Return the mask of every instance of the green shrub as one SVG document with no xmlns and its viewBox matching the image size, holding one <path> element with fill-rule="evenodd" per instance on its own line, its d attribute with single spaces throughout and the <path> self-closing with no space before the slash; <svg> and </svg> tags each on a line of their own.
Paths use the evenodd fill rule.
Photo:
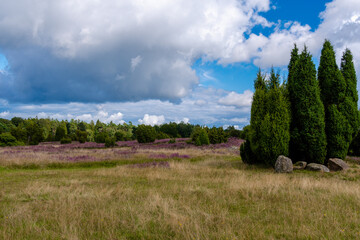
<svg viewBox="0 0 360 240">
<path fill-rule="evenodd" d="M 199 146 L 199 144 L 202 145 L 208 145 L 210 144 L 208 135 L 206 130 L 205 129 L 201 129 L 200 133 L 195 143 L 196 143 L 197 146 Z"/>
<path fill-rule="evenodd" d="M 61 123 L 56 129 L 55 138 L 56 141 L 59 141 L 67 136 L 67 130 L 66 125 L 65 123 Z"/>
<path fill-rule="evenodd" d="M 110 148 L 108 147 L 113 147 L 117 145 L 116 142 L 116 138 L 114 137 L 107 137 L 105 140 L 105 147 Z"/>
<path fill-rule="evenodd" d="M 172 144 L 176 143 L 176 139 L 175 138 L 171 138 L 168 143 L 171 144 Z"/>
<path fill-rule="evenodd" d="M 154 128 L 152 126 L 148 125 L 139 125 L 136 130 L 136 137 L 138 142 L 141 143 L 147 143 L 154 142 L 156 138 L 156 132 Z"/>
<path fill-rule="evenodd" d="M 76 139 L 81 143 L 85 143 L 87 139 L 87 135 L 88 135 L 86 131 L 77 130 L 76 133 Z"/>
<path fill-rule="evenodd" d="M 98 143 L 105 143 L 105 141 L 108 136 L 109 135 L 105 132 L 99 132 L 96 136 L 95 138 L 95 142 Z"/>
<path fill-rule="evenodd" d="M 123 131 L 123 130 L 119 130 L 115 132 L 115 135 L 116 141 L 124 141 L 126 138 L 126 132 Z"/>
<path fill-rule="evenodd" d="M 193 130 L 190 137 L 192 142 L 195 143 L 196 143 L 196 141 L 198 138 L 202 129 L 200 126 L 196 126 Z"/>
<path fill-rule="evenodd" d="M 17 139 L 9 133 L 7 132 L 8 133 L 4 133 L 0 134 L 0 145 L 1 147 L 10 146 L 23 146 L 24 144 L 23 142 L 15 140 Z"/>
<path fill-rule="evenodd" d="M 68 137 L 65 137 L 61 139 L 60 142 L 62 144 L 71 144 L 72 143 L 72 139 Z"/>
<path fill-rule="evenodd" d="M 160 139 L 158 140 L 162 139 L 166 139 L 170 138 L 169 135 L 165 134 L 167 133 L 162 132 L 158 132 L 156 138 L 156 139 Z"/>
<path fill-rule="evenodd" d="M 211 144 L 215 144 L 227 142 L 227 138 L 228 138 L 226 133 L 225 132 L 222 127 L 216 128 L 217 127 L 212 127 L 214 128 L 209 129 L 208 133 L 208 137 Z"/>
<path fill-rule="evenodd" d="M 199 137 L 197 137 L 195 141 L 195 145 L 197 146 L 201 146 L 202 145 Z"/>
</svg>

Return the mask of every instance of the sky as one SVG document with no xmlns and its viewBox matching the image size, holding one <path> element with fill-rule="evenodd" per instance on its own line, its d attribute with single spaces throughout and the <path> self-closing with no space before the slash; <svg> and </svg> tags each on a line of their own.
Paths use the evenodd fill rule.
<svg viewBox="0 0 360 240">
<path fill-rule="evenodd" d="M 145 0 L 122 1 L 102 0 L 63 1 L 31 0 L 0 0 L 0 118 L 10 119 L 15 116 L 26 118 L 31 117 L 65 119 L 77 119 L 121 123 L 130 121 L 134 124 L 160 124 L 168 122 L 186 122 L 210 126 L 221 126 L 234 125 L 241 128 L 249 123 L 252 98 L 254 90 L 253 83 L 259 68 L 266 72 L 272 67 L 279 70 L 283 80 L 286 78 L 291 49 L 295 43 L 302 49 L 305 44 L 313 55 L 313 60 L 317 65 L 324 39 L 329 39 L 335 47 L 338 65 L 343 52 L 347 47 L 352 51 L 357 72 L 360 73 L 360 0 L 319 0 L 315 1 L 261 0 Z"/>
</svg>

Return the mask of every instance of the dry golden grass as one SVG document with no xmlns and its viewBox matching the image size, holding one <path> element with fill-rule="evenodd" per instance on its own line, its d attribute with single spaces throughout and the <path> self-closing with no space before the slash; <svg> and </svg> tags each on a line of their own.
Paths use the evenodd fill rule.
<svg viewBox="0 0 360 240">
<path fill-rule="evenodd" d="M 301 172 L 284 175 L 275 174 L 272 170 L 246 166 L 238 159 L 224 157 L 222 161 L 216 157 L 194 162 L 187 160 L 170 162 L 170 169 L 156 168 L 137 169 L 125 165 L 113 168 L 46 170 L 0 170 L 0 239 L 360 239 L 360 170 L 357 165 L 353 165 L 351 170 L 343 173 L 332 173 L 328 174 Z"/>
</svg>

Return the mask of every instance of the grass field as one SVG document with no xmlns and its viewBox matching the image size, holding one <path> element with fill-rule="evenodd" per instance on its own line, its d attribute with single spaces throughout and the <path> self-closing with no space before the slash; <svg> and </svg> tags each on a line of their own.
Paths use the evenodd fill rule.
<svg viewBox="0 0 360 240">
<path fill-rule="evenodd" d="M 274 173 L 272 169 L 244 165 L 238 155 L 238 141 L 231 141 L 227 144 L 200 148 L 178 144 L 168 146 L 165 142 L 151 145 L 137 145 L 133 143 L 113 149 L 95 148 L 82 148 L 67 146 L 37 146 L 42 150 L 31 151 L 31 147 L 5 148 L 0 150 L 0 239 L 360 239 L 360 167 L 353 159 L 350 163 L 352 169 L 341 173 L 316 173 L 303 171 L 282 175 Z M 146 167 L 151 163 L 158 167 Z M 58 147 L 62 150 L 52 151 Z"/>
</svg>

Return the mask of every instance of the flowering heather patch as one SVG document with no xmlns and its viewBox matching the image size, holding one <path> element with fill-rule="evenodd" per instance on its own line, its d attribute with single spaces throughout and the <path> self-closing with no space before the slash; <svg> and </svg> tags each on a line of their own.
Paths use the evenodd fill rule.
<svg viewBox="0 0 360 240">
<path fill-rule="evenodd" d="M 162 162 L 152 162 L 137 164 L 133 164 L 129 166 L 132 168 L 153 168 L 157 167 L 164 168 L 170 168 L 170 164 L 168 162 L 164 161 Z"/>
<path fill-rule="evenodd" d="M 154 143 L 140 144 L 136 141 L 131 141 L 117 142 L 118 146 L 110 149 L 103 146 L 105 144 L 89 142 L 82 144 L 74 142 L 71 144 L 62 145 L 57 142 L 42 144 L 34 146 L 26 146 L 8 147 L 0 148 L 0 166 L 6 166 L 14 164 L 32 164 L 45 165 L 51 163 L 62 162 L 98 162 L 110 160 L 116 161 L 124 159 L 128 161 L 146 159 L 184 159 L 197 158 L 201 159 L 218 158 L 222 156 L 239 156 L 239 147 L 243 140 L 232 138 L 226 143 L 198 147 L 193 144 L 186 143 L 188 138 L 176 139 L 176 143 L 169 143 L 169 139 L 156 140 Z"/>
<path fill-rule="evenodd" d="M 186 159 L 191 157 L 188 155 L 181 155 L 178 153 L 174 153 L 170 155 L 170 158 L 185 158 L 183 159 L 187 158 Z"/>
<path fill-rule="evenodd" d="M 59 160 L 63 160 L 71 162 L 84 162 L 95 161 L 100 160 L 95 157 L 86 155 L 82 155 L 78 156 L 59 156 Z"/>
</svg>

